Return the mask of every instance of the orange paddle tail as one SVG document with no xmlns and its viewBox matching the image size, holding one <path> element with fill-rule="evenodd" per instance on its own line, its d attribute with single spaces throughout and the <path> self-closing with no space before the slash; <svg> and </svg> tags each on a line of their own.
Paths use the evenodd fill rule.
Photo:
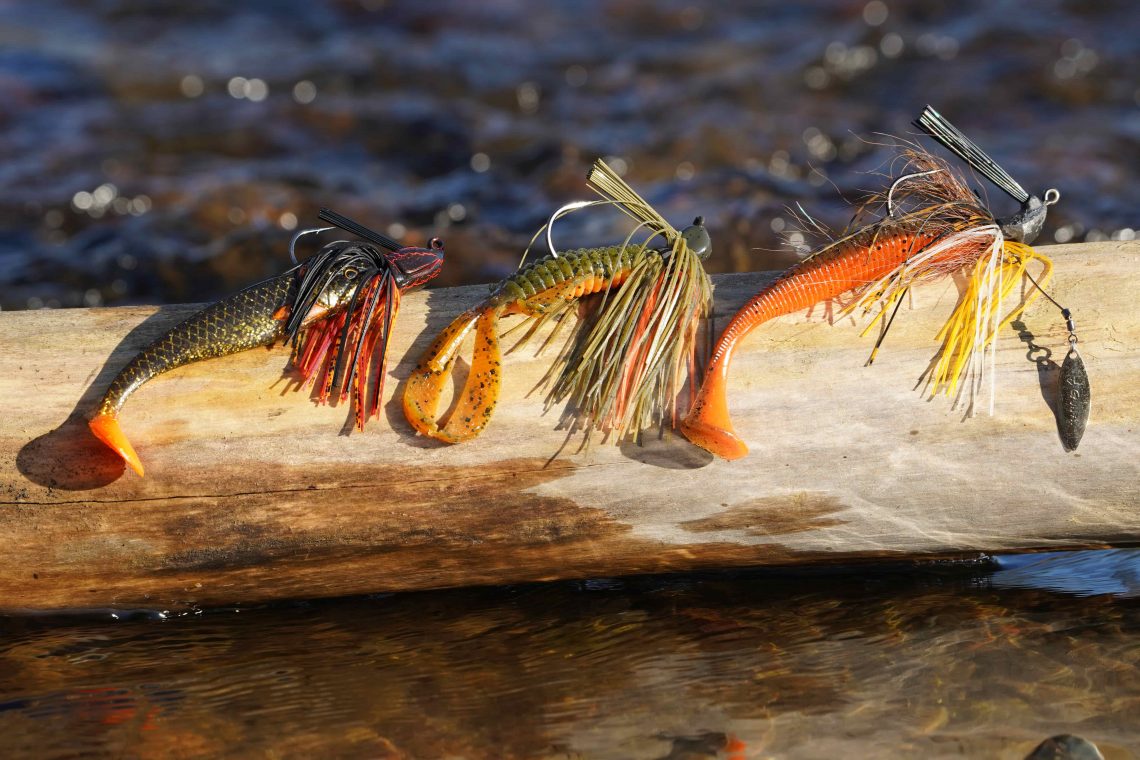
<svg viewBox="0 0 1140 760">
<path fill-rule="evenodd" d="M 903 232 L 890 235 L 863 233 L 841 241 L 793 267 L 776 281 L 752 298 L 732 319 L 719 338 L 700 390 L 689 413 L 680 425 L 681 432 L 693 443 L 724 459 L 738 459 L 748 454 L 748 447 L 734 432 L 727 404 L 727 380 L 733 349 L 756 327 L 774 318 L 808 308 L 816 304 L 869 285 L 890 273 L 915 253 L 931 243 L 935 235 L 919 233 Z"/>
<path fill-rule="evenodd" d="M 124 460 L 140 477 L 144 475 L 144 468 L 135 450 L 121 429 L 117 417 L 109 414 L 99 414 L 89 421 L 89 427 L 96 437 L 121 456 Z"/>
</svg>

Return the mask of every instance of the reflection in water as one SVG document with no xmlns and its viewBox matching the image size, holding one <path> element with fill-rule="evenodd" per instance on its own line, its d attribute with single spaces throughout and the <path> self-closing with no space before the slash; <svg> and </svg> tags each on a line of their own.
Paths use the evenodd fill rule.
<svg viewBox="0 0 1140 760">
<path fill-rule="evenodd" d="M 1092 581 L 1079 597 L 1038 589 L 997 588 L 1017 576 L 1029 583 L 1025 561 L 1017 568 L 904 569 L 791 576 L 768 572 L 588 582 L 401 595 L 204 614 L 170 620 L 10 619 L 0 621 L 0 730 L 11 753 L 40 757 L 72 756 L 81 752 L 158 757 L 234 754 L 281 757 L 344 756 L 395 758 L 684 758 L 932 756 L 1023 757 L 1046 736 L 1072 732 L 1094 740 L 1110 760 L 1140 741 L 1140 607 Z M 1135 595 L 1140 552 L 1074 554 L 1063 560 L 1065 576 L 1114 576 Z M 1054 579 L 1039 569 L 1036 574 L 1048 587 Z"/>
</svg>

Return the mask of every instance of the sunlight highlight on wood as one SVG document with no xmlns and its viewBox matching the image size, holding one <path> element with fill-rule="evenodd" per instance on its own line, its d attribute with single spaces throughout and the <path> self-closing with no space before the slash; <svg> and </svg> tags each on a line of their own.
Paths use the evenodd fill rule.
<svg viewBox="0 0 1140 760">
<path fill-rule="evenodd" d="M 1054 307 L 1039 301 L 998 334 L 995 362 L 1002 389 L 993 415 L 964 420 L 944 396 L 928 401 L 918 382 L 958 294 L 952 282 L 913 287 L 873 366 L 863 367 L 873 340 L 859 337 L 863 324 L 823 306 L 765 324 L 742 344 L 730 382 L 737 431 L 751 446 L 751 455 L 736 462 L 718 461 L 675 435 L 646 435 L 645 446 L 595 444 L 581 454 L 533 389 L 550 364 L 527 348 L 504 356 L 504 385 L 493 426 L 471 444 L 447 447 L 411 433 L 396 399 L 415 360 L 442 326 L 487 294 L 485 285 L 406 295 L 392 344 L 381 414 L 388 422 L 357 433 L 347 407 L 318 406 L 286 386 L 287 348 L 259 349 L 178 369 L 145 385 L 119 419 L 147 466 L 146 480 L 125 473 L 123 461 L 89 434 L 84 416 L 126 358 L 195 307 L 89 309 L 0 313 L 0 593 L 0 609 L 127 608 L 171 609 L 376 592 L 756 565 L 793 565 L 1140 543 L 1140 313 L 1133 285 L 1140 280 L 1140 242 L 1045 247 L 1057 264 L 1050 292 L 1072 309 L 1082 328 L 1080 349 L 1092 389 L 1092 414 L 1078 452 L 1063 451 L 1053 410 L 1068 334 Z M 775 272 L 714 277 L 718 328 Z"/>
</svg>

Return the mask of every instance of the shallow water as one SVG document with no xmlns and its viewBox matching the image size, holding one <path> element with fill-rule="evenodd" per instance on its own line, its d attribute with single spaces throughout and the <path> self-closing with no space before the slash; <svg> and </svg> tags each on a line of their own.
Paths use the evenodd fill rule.
<svg viewBox="0 0 1140 760">
<path fill-rule="evenodd" d="M 798 203 L 825 223 L 843 226 L 860 189 L 880 187 L 891 153 L 879 146 L 884 132 L 905 137 L 924 102 L 935 103 L 1032 190 L 1062 189 L 1043 238 L 1062 241 L 1134 236 L 1140 202 L 1140 41 L 1135 33 L 1135 4 L 1129 1 L 896 3 L 862 0 L 779 3 L 583 0 L 542 3 L 328 1 L 152 3 L 134 0 L 0 2 L 0 308 L 209 301 L 287 266 L 286 247 L 294 227 L 314 226 L 317 208 L 328 205 L 416 244 L 441 233 L 448 242 L 448 264 L 438 285 L 493 281 L 511 271 L 530 236 L 558 204 L 585 195 L 584 173 L 595 156 L 606 156 L 677 225 L 703 213 L 714 235 L 713 271 L 772 270 L 796 259 L 790 208 Z M 566 222 L 557 239 L 568 245 L 609 243 L 629 228 L 617 214 L 596 213 Z M 987 189 L 999 213 L 1009 213 L 1011 201 Z"/>
<path fill-rule="evenodd" d="M 791 574 L 759 572 L 598 581 L 375 597 L 158 619 L 146 616 L 0 619 L 0 730 L 8 757 L 190 757 L 201 756 L 441 758 L 648 758 L 1023 757 L 1040 739 L 1069 731 L 1098 743 L 1107 758 L 1135 757 L 1140 736 L 1140 551 L 1110 551 L 967 565 Z M 1039 568 L 1064 566 L 1062 579 Z"/>
</svg>

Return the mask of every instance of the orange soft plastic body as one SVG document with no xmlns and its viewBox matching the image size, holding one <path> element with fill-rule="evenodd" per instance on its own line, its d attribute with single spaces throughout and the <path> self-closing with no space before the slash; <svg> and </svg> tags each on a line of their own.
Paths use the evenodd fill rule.
<svg viewBox="0 0 1140 760">
<path fill-rule="evenodd" d="M 758 326 L 774 318 L 802 310 L 876 282 L 934 240 L 935 235 L 916 233 L 897 233 L 881 235 L 874 230 L 865 230 L 849 237 L 794 266 L 773 283 L 755 296 L 735 315 L 718 339 L 700 389 L 688 415 L 681 421 L 680 430 L 690 441 L 718 456 L 731 461 L 748 454 L 748 447 L 734 431 L 727 403 L 727 381 L 733 352 L 739 343 Z"/>
</svg>

